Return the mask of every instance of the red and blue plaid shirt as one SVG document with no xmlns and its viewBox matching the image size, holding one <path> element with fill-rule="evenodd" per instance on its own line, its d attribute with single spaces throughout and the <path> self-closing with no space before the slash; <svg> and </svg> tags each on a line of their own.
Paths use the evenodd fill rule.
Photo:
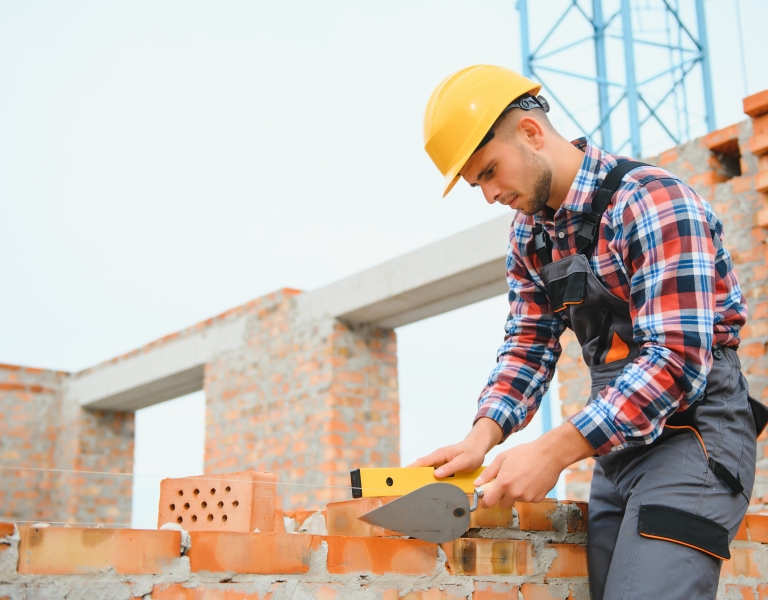
<svg viewBox="0 0 768 600">
<path fill-rule="evenodd" d="M 661 432 L 667 417 L 679 409 L 684 409 L 703 394 L 712 361 L 712 349 L 717 345 L 738 346 L 740 329 L 746 321 L 747 309 L 728 251 L 723 247 L 723 227 L 709 205 L 679 179 L 657 167 L 642 167 L 627 175 L 602 217 L 600 237 L 590 263 L 600 282 L 614 295 L 627 301 L 634 326 L 634 338 L 642 353 L 589 404 L 569 419 L 600 454 L 653 442 Z M 561 351 L 559 339 L 566 326 L 550 306 L 531 239 L 534 224 L 541 223 L 553 241 L 553 261 L 575 253 L 578 226 L 605 174 L 616 164 L 616 156 L 603 152 L 584 137 L 572 143 L 586 154 L 565 200 L 552 219 L 542 212 L 532 217 L 517 211 L 512 224 L 507 263 L 510 310 L 497 362 L 480 397 L 477 418 L 490 417 L 502 427 L 505 437 L 529 424 L 547 390 Z"/>
</svg>

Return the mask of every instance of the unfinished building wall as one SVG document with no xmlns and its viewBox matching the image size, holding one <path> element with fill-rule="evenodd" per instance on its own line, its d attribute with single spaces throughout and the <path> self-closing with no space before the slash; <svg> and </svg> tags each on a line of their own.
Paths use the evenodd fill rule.
<svg viewBox="0 0 768 600">
<path fill-rule="evenodd" d="M 739 355 L 752 395 L 768 403 L 768 201 L 768 90 L 744 99 L 744 109 L 751 119 L 716 131 L 645 160 L 680 177 L 709 202 L 724 225 L 725 246 L 729 251 L 749 307 L 748 322 L 741 332 Z M 581 357 L 581 349 L 571 332 L 562 337 L 563 354 L 558 366 L 563 417 L 568 418 L 580 410 L 590 392 L 589 373 Z M 768 433 L 764 433 L 758 441 L 757 474 L 750 511 L 768 509 Z M 566 475 L 566 497 L 588 500 L 593 460 L 589 459 L 576 464 Z"/>
<path fill-rule="evenodd" d="M 285 508 L 316 508 L 330 501 L 348 497 L 349 469 L 364 466 L 399 466 L 399 404 L 397 392 L 396 338 L 393 330 L 351 326 L 329 319 L 308 323 L 298 320 L 292 297 L 299 292 L 284 290 L 257 300 L 249 305 L 244 347 L 223 355 L 207 365 L 205 370 L 206 422 L 205 471 L 209 473 L 250 468 L 281 473 L 282 481 L 280 492 Z"/>
<path fill-rule="evenodd" d="M 62 382 L 67 373 L 12 365 L 0 365 L 0 463 L 3 467 L 0 471 L 0 509 L 2 517 L 18 520 L 55 519 L 51 498 L 52 477 L 50 472 L 10 469 L 11 466 L 31 466 L 44 469 L 53 467 L 54 461 L 54 452 L 57 436 L 55 416 L 59 408 Z"/>
<path fill-rule="evenodd" d="M 22 521 L 124 522 L 130 517 L 131 495 L 131 477 L 80 475 L 65 472 L 75 470 L 131 472 L 133 457 L 133 413 L 90 413 L 71 403 L 64 404 L 63 391 L 68 376 L 65 372 L 10 365 L 0 365 L 0 465 L 0 513 L 2 517 Z"/>
</svg>

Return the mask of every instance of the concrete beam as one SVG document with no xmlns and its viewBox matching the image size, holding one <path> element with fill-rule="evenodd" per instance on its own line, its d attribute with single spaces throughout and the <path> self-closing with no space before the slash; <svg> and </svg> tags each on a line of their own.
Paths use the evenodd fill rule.
<svg viewBox="0 0 768 600">
<path fill-rule="evenodd" d="M 314 291 L 295 296 L 298 323 L 330 319 L 394 328 L 465 306 L 506 292 L 505 267 L 509 230 L 512 214 L 479 225 Z M 132 411 L 203 389 L 204 365 L 226 351 L 239 349 L 244 345 L 245 318 L 233 318 L 201 328 L 193 327 L 124 356 L 79 373 L 69 380 L 65 394 L 81 406 L 93 410 Z"/>
<path fill-rule="evenodd" d="M 393 328 L 411 323 L 505 293 L 508 289 L 505 276 L 509 230 L 513 216 L 509 214 L 481 224 L 316 290 L 302 294 L 296 298 L 300 321 L 306 322 L 327 318 L 335 318 L 352 323 L 364 323 Z"/>
<path fill-rule="evenodd" d="M 116 361 L 102 364 L 75 376 L 69 382 L 65 393 L 67 397 L 76 400 L 82 407 L 94 410 L 133 411 L 203 389 L 204 365 L 222 353 L 242 347 L 244 341 L 245 319 L 235 319 L 228 322 L 213 324 L 203 329 L 149 348 L 139 353 L 122 357 Z"/>
</svg>

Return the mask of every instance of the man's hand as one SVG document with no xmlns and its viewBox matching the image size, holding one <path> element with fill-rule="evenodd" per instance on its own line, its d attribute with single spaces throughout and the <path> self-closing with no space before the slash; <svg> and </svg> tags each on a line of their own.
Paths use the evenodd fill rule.
<svg viewBox="0 0 768 600">
<path fill-rule="evenodd" d="M 515 501 L 540 502 L 555 485 L 561 472 L 576 461 L 594 455 L 595 451 L 589 443 L 569 421 L 548 432 L 534 442 L 517 446 L 498 455 L 474 483 L 476 487 L 492 481 L 486 488 L 482 503 L 486 508 L 498 504 L 503 508 L 510 508 Z"/>
<path fill-rule="evenodd" d="M 409 465 L 411 467 L 421 467 L 430 466 L 441 467 L 435 470 L 435 476 L 439 478 L 447 477 L 457 472 L 470 472 L 482 466 L 485 456 L 490 449 L 500 442 L 503 436 L 501 428 L 496 422 L 489 418 L 483 417 L 477 421 L 470 432 L 462 442 L 441 448 Z"/>
</svg>

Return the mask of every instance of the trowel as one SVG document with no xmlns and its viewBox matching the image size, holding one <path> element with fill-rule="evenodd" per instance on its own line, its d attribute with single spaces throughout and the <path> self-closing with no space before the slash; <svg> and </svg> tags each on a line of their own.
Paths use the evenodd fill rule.
<svg viewBox="0 0 768 600">
<path fill-rule="evenodd" d="M 471 505 L 466 492 L 457 486 L 449 483 L 432 483 L 419 488 L 393 501 L 363 515 L 358 518 L 364 522 L 432 543 L 444 543 L 458 538 L 468 530 L 470 522 L 470 513 L 477 509 L 479 500 L 488 488 L 490 482 L 474 490 Z"/>
</svg>

